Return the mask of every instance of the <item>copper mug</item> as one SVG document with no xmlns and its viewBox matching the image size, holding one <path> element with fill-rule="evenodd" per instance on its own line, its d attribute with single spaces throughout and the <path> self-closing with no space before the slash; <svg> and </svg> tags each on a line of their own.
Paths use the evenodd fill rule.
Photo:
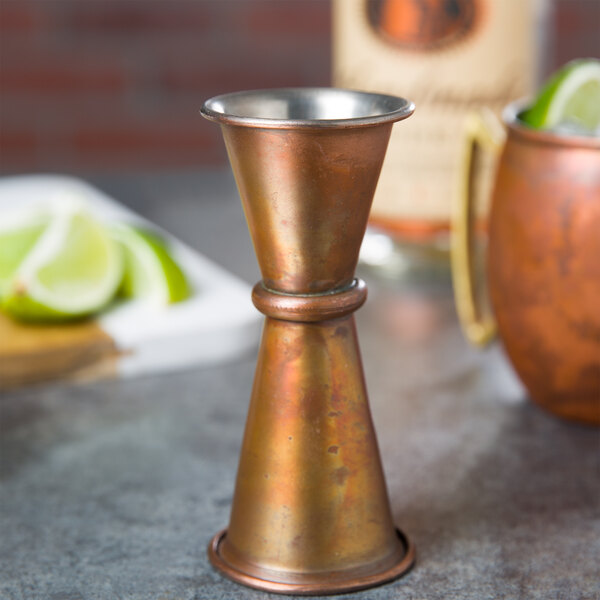
<svg viewBox="0 0 600 600">
<path fill-rule="evenodd" d="M 600 426 L 600 138 L 564 135 L 529 128 L 518 120 L 521 104 L 508 105 L 504 113 L 504 129 L 494 116 L 473 115 L 467 124 L 462 176 L 453 224 L 452 267 L 457 310 L 467 338 L 477 345 L 485 345 L 498 333 L 513 366 L 534 401 L 557 416 Z M 475 292 L 473 253 L 474 239 L 474 222 L 470 182 L 475 153 L 480 147 L 499 155 L 488 224 L 489 233 L 485 268 L 492 311 L 486 314 Z"/>
</svg>

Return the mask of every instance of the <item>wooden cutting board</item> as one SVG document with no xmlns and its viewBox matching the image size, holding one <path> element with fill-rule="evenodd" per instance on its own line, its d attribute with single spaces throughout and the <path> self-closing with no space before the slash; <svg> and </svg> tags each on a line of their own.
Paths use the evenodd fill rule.
<svg viewBox="0 0 600 600">
<path fill-rule="evenodd" d="M 119 352 L 114 341 L 98 324 L 93 321 L 56 325 L 33 325 L 18 323 L 0 312 L 0 390 L 16 387 L 52 379 L 94 378 L 116 376 L 116 362 Z"/>
</svg>

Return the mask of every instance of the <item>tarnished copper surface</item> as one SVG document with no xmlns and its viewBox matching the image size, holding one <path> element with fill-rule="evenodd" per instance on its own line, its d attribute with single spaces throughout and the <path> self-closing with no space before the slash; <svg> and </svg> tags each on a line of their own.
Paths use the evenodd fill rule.
<svg viewBox="0 0 600 600">
<path fill-rule="evenodd" d="M 231 564 L 243 562 L 278 571 L 304 573 L 358 569 L 367 565 L 394 562 L 400 549 L 392 520 L 367 400 L 353 316 L 317 323 L 302 323 L 266 318 L 241 456 L 228 534 L 221 547 L 221 555 Z M 290 575 L 281 574 L 282 582 Z"/>
<path fill-rule="evenodd" d="M 507 117 L 508 137 L 500 161 L 491 209 L 488 266 L 491 297 L 500 335 L 513 365 L 536 402 L 559 416 L 600 425 L 600 139 L 562 136 L 528 129 L 517 124 L 514 114 Z"/>
<path fill-rule="evenodd" d="M 353 279 L 361 241 L 364 235 L 371 204 L 391 131 L 392 123 L 364 128 L 336 129 L 333 136 L 329 130 L 317 129 L 312 130 L 258 129 L 227 125 L 222 128 L 229 156 L 236 179 L 265 286 L 273 290 L 297 294 L 319 293 L 349 285 Z"/>
<path fill-rule="evenodd" d="M 353 278 L 358 254 L 393 122 L 413 112 L 408 102 L 386 96 L 327 90 L 284 90 L 218 99 L 202 111 L 207 117 L 220 122 L 263 278 L 253 291 L 253 302 L 266 316 L 238 470 L 229 528 L 215 537 L 209 549 L 210 561 L 226 575 L 241 583 L 269 591 L 302 594 L 334 593 L 373 586 L 397 577 L 413 566 L 414 550 L 394 526 L 368 401 L 352 312 L 366 300 L 366 285 Z M 274 117 L 289 113 L 289 120 L 263 118 L 271 105 Z M 346 116 L 344 106 L 352 108 L 350 118 L 336 118 L 337 111 Z M 240 116 L 227 114 L 227 106 L 240 109 Z M 391 108 L 378 113 L 382 98 Z M 317 119 L 320 110 L 329 117 Z M 254 119 L 252 109 L 262 116 Z"/>
<path fill-rule="evenodd" d="M 415 557 L 415 548 L 408 538 L 398 529 L 396 533 L 402 545 L 402 558 L 399 562 L 395 562 L 389 569 L 379 572 L 374 575 L 361 575 L 355 571 L 351 574 L 343 571 L 336 573 L 324 573 L 320 578 L 317 574 L 311 582 L 300 579 L 292 583 L 267 580 L 269 576 L 277 575 L 264 570 L 260 571 L 260 577 L 235 571 L 220 557 L 220 546 L 226 536 L 226 530 L 222 530 L 214 536 L 208 550 L 211 563 L 224 573 L 228 577 L 245 585 L 261 590 L 278 593 L 309 596 L 317 594 L 344 593 L 357 591 L 392 581 L 407 572 L 414 565 Z"/>
</svg>

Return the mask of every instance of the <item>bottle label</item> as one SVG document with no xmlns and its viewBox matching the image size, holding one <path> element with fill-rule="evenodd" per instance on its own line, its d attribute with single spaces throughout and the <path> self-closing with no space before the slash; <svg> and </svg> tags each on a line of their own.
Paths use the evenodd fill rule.
<svg viewBox="0 0 600 600">
<path fill-rule="evenodd" d="M 455 193 L 464 139 L 464 121 L 469 112 L 486 107 L 499 115 L 506 104 L 515 99 L 531 95 L 535 81 L 537 61 L 536 51 L 537 0 L 333 0 L 334 44 L 333 77 L 335 86 L 400 95 L 416 103 L 416 111 L 408 120 L 394 126 L 372 209 L 373 218 L 381 220 L 436 223 L 449 222 L 452 198 Z M 492 157 L 482 156 L 475 175 L 474 190 L 479 211 L 486 212 L 493 173 Z"/>
</svg>

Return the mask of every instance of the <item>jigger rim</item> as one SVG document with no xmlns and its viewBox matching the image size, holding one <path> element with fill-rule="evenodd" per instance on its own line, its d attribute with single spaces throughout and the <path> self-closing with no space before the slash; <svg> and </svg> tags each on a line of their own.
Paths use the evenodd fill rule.
<svg viewBox="0 0 600 600">
<path fill-rule="evenodd" d="M 296 129 L 300 128 L 321 129 L 337 129 L 363 127 L 396 122 L 409 117 L 415 110 L 414 103 L 402 97 L 366 91 L 331 87 L 297 87 L 289 88 L 261 89 L 235 92 L 219 95 L 206 100 L 200 112 L 207 119 L 222 124 L 278 129 Z M 284 117 L 277 113 L 283 109 L 302 114 L 302 110 L 322 111 L 323 117 L 288 116 Z M 336 118 L 328 118 L 334 114 Z"/>
</svg>

